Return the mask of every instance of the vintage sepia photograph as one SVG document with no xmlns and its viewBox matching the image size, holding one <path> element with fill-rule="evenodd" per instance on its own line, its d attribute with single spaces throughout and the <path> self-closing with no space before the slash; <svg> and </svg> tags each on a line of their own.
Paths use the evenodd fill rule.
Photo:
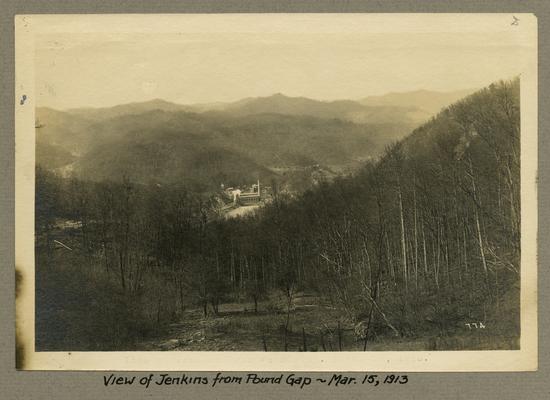
<svg viewBox="0 0 550 400">
<path fill-rule="evenodd" d="M 536 18 L 525 14 L 428 14 L 231 15 L 21 16 L 16 20 L 18 38 L 16 95 L 17 141 L 17 272 L 21 287 L 18 302 L 18 331 L 21 357 L 29 369 L 94 369 L 88 360 L 127 354 L 169 354 L 172 360 L 204 360 L 231 368 L 235 360 L 274 359 L 273 367 L 295 369 L 307 352 L 318 355 L 303 359 L 312 370 L 335 357 L 339 368 L 361 369 L 350 360 L 399 360 L 399 353 L 427 369 L 533 369 L 536 361 Z M 469 352 L 479 362 L 494 355 L 511 361 L 481 367 L 432 361 L 420 354 L 444 353 L 466 359 Z M 81 368 L 56 358 L 64 354 L 82 361 Z M 149 369 L 145 362 L 127 367 Z"/>
</svg>

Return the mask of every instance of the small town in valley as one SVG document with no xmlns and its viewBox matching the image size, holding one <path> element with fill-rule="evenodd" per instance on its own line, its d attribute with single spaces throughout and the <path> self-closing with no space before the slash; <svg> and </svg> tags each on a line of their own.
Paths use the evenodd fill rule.
<svg viewBox="0 0 550 400">
<path fill-rule="evenodd" d="M 227 219 L 245 215 L 256 210 L 262 205 L 269 202 L 272 196 L 272 192 L 271 187 L 260 184 L 260 180 L 258 178 L 257 182 L 251 185 L 247 185 L 231 187 L 226 187 L 224 183 L 220 185 L 222 196 L 225 201 L 225 206 L 221 209 Z"/>
</svg>

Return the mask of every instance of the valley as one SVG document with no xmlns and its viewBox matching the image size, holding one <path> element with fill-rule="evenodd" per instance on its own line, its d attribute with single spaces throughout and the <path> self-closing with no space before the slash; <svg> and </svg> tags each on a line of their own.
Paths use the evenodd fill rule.
<svg viewBox="0 0 550 400">
<path fill-rule="evenodd" d="M 160 101 L 120 106 L 104 110 L 38 110 L 35 222 L 36 270 L 36 347 L 42 351 L 134 350 L 193 351 L 288 351 L 479 350 L 518 349 L 520 334 L 520 260 L 519 79 L 495 83 L 440 108 L 436 115 L 415 124 L 408 110 L 424 116 L 421 106 L 406 103 L 408 97 L 420 103 L 430 97 L 425 110 L 434 110 L 441 96 L 418 93 L 401 96 L 387 96 L 368 106 L 356 101 L 323 102 L 277 95 L 199 109 Z"/>
<path fill-rule="evenodd" d="M 184 106 L 160 100 L 118 106 L 107 109 L 90 109 L 82 108 L 62 111 L 45 108 L 37 108 L 37 163 L 45 168 L 81 179 L 99 181 L 110 179 L 120 180 L 124 175 L 139 183 L 178 184 L 182 183 L 200 191 L 211 191 L 224 182 L 234 186 L 259 178 L 267 182 L 274 180 L 291 192 L 301 192 L 322 179 L 332 179 L 338 174 L 351 172 L 359 168 L 363 160 L 377 157 L 387 145 L 399 139 L 433 114 L 433 104 L 424 100 L 426 111 L 421 103 L 414 104 L 415 99 L 404 93 L 398 100 L 377 100 L 323 102 L 304 98 L 295 98 L 277 94 L 269 97 L 245 99 L 234 103 L 216 103 L 209 105 Z M 440 108 L 450 103 L 450 99 L 459 94 L 449 94 L 440 101 Z M 413 110 L 419 117 L 411 118 L 406 110 Z"/>
</svg>

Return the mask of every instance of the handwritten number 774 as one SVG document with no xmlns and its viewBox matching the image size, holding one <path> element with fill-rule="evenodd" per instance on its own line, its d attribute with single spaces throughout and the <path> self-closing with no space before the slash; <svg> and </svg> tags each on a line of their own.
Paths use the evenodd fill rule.
<svg viewBox="0 0 550 400">
<path fill-rule="evenodd" d="M 465 326 L 468 326 L 469 329 L 485 329 L 486 327 L 482 322 L 476 323 L 478 322 L 475 322 L 471 323 L 465 323 Z M 474 328 L 471 327 L 473 326 Z"/>
</svg>

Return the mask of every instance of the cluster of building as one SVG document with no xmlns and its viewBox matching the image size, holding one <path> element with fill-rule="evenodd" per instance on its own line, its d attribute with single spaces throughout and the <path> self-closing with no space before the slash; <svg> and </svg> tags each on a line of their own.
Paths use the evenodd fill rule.
<svg viewBox="0 0 550 400">
<path fill-rule="evenodd" d="M 234 205 L 245 206 L 258 204 L 263 200 L 265 200 L 268 195 L 269 187 L 260 187 L 260 183 L 259 179 L 256 183 L 248 187 L 239 188 L 229 187 L 225 188 L 223 184 L 221 185 L 222 191 L 228 200 L 232 201 Z"/>
</svg>

